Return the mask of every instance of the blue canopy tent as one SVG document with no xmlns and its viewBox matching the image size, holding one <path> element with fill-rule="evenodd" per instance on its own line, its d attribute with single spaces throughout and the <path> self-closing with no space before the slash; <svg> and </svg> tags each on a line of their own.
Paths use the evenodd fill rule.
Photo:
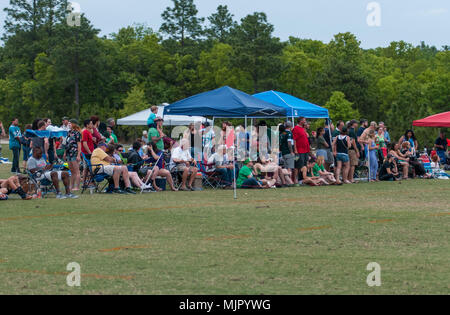
<svg viewBox="0 0 450 315">
<path fill-rule="evenodd" d="M 178 115 L 201 116 L 209 116 L 215 118 L 245 118 L 245 126 L 247 129 L 247 118 L 267 118 L 286 117 L 288 114 L 285 107 L 279 106 L 254 97 L 241 91 L 226 86 L 214 90 L 198 94 L 172 104 L 164 108 L 164 115 Z M 236 181 L 234 181 L 234 198 L 237 199 L 236 186 Z M 236 171 L 233 167 L 234 177 Z"/>
<path fill-rule="evenodd" d="M 178 115 L 201 116 L 207 116 L 221 118 L 242 118 L 285 117 L 289 115 L 285 107 L 279 106 L 254 97 L 241 91 L 226 86 L 218 89 L 198 94 L 171 104 L 164 108 L 164 115 Z"/>
<path fill-rule="evenodd" d="M 32 137 L 49 138 L 55 138 L 66 137 L 68 133 L 67 131 L 63 130 L 57 130 L 53 131 L 49 130 L 33 130 L 27 129 L 25 133 L 25 135 L 28 137 Z"/>
<path fill-rule="evenodd" d="M 329 114 L 328 109 L 313 104 L 288 94 L 272 90 L 252 95 L 255 97 L 278 106 L 283 107 L 287 110 L 287 116 L 290 117 L 320 118 L 324 118 L 325 119 L 329 118 Z"/>
</svg>

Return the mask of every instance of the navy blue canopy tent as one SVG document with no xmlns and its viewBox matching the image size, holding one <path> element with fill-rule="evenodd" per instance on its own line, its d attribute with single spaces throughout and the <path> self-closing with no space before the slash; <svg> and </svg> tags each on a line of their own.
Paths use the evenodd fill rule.
<svg viewBox="0 0 450 315">
<path fill-rule="evenodd" d="M 275 105 L 247 94 L 241 91 L 226 86 L 221 88 L 214 90 L 198 94 L 171 104 L 164 108 L 164 115 L 178 115 L 201 116 L 208 116 L 220 118 L 241 118 L 245 117 L 252 118 L 257 118 L 284 117 L 289 116 L 285 107 Z"/>
<path fill-rule="evenodd" d="M 253 95 L 255 97 L 264 101 L 269 102 L 278 106 L 284 107 L 287 111 L 287 116 L 290 117 L 321 118 L 329 118 L 329 114 L 328 109 L 319 106 L 300 99 L 288 94 L 276 91 L 271 90 Z"/>
</svg>

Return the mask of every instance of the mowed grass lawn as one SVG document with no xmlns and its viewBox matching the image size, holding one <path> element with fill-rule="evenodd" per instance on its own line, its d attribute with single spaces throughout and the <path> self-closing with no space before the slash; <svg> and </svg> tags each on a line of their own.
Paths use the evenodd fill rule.
<svg viewBox="0 0 450 315">
<path fill-rule="evenodd" d="M 24 202 L 15 197 L 0 203 L 0 294 L 9 294 L 446 294 L 450 293 L 450 182 L 440 180 L 412 180 L 404 182 L 364 184 L 336 187 L 306 187 L 258 191 L 238 191 L 238 200 L 234 200 L 232 191 L 169 192 L 131 196 L 103 195 L 84 195 L 78 200 L 57 200 L 53 198 Z M 66 265 L 74 261 L 81 265 L 81 287 L 69 287 L 66 283 Z M 369 272 L 365 268 L 371 261 L 381 265 L 381 287 L 369 287 L 365 281 Z M 0 178 L 8 177 L 10 166 L 0 165 Z"/>
</svg>

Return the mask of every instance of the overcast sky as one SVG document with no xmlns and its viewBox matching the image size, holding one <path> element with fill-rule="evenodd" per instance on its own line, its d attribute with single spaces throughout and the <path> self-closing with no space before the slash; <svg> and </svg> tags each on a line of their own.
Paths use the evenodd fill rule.
<svg viewBox="0 0 450 315">
<path fill-rule="evenodd" d="M 381 8 L 381 27 L 368 27 L 367 18 L 370 12 L 366 9 L 371 0 L 195 0 L 199 12 L 199 16 L 206 17 L 215 11 L 219 4 L 227 5 L 237 20 L 256 11 L 261 11 L 267 13 L 269 22 L 275 25 L 275 35 L 283 40 L 287 40 L 289 36 L 315 39 L 329 42 L 336 33 L 349 31 L 355 34 L 362 43 L 362 48 L 372 48 L 380 46 L 386 46 L 392 41 L 404 40 L 416 45 L 423 41 L 439 48 L 444 45 L 450 45 L 450 0 L 377 0 Z M 171 6 L 172 0 L 77 0 L 82 10 L 97 28 L 101 29 L 101 35 L 107 35 L 113 32 L 117 32 L 119 28 L 137 23 L 144 23 L 157 31 L 162 22 L 161 14 L 167 6 Z M 5 15 L 2 9 L 9 5 L 9 0 L 0 0 L 0 25 L 2 34 Z"/>
</svg>

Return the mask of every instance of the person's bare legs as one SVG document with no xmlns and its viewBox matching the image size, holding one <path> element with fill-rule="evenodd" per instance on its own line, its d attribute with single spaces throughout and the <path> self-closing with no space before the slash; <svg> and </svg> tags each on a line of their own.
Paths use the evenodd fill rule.
<svg viewBox="0 0 450 315">
<path fill-rule="evenodd" d="M 181 187 L 182 191 L 183 189 L 185 190 L 187 189 L 186 184 L 187 178 L 188 180 L 189 171 L 189 167 L 187 167 L 183 170 L 182 179 L 182 183 Z"/>
<path fill-rule="evenodd" d="M 344 164 L 343 171 L 343 181 L 346 183 L 350 183 L 348 179 L 349 171 L 350 165 L 349 167 L 349 162 L 345 162 Z"/>
<path fill-rule="evenodd" d="M 409 164 L 405 163 L 402 164 L 403 168 L 403 179 L 408 179 L 409 168 Z"/>
<path fill-rule="evenodd" d="M 189 187 L 192 188 L 192 185 L 196 177 L 197 171 L 199 170 L 195 167 L 191 167 L 190 169 L 192 173 L 191 174 L 189 182 Z"/>
<path fill-rule="evenodd" d="M 129 176 L 131 181 L 135 186 L 140 188 L 142 187 L 144 183 L 141 180 L 136 172 L 129 172 Z"/>
<path fill-rule="evenodd" d="M 60 192 L 59 186 L 58 173 L 56 172 L 51 172 L 51 179 L 54 186 L 56 190 L 57 194 L 61 193 Z"/>
<path fill-rule="evenodd" d="M 71 182 L 70 176 L 68 172 L 62 172 L 61 176 L 63 183 L 65 187 L 66 194 L 68 195 L 71 193 L 71 189 L 70 180 Z"/>
<path fill-rule="evenodd" d="M 337 183 L 338 183 L 342 182 L 340 180 L 340 176 L 342 165 L 342 161 L 337 161 L 337 163 L 335 164 L 337 164 L 335 172 L 335 176 Z"/>
<path fill-rule="evenodd" d="M 123 181 L 124 179 L 125 186 L 126 188 L 130 188 L 131 186 L 129 174 L 128 170 L 126 166 L 121 166 L 121 170 Z"/>
<path fill-rule="evenodd" d="M 119 184 L 121 173 L 121 168 L 119 167 L 115 167 L 113 173 L 113 180 L 115 189 L 119 189 Z"/>
<path fill-rule="evenodd" d="M 161 188 L 157 186 L 156 181 L 156 177 L 157 177 L 159 172 L 159 168 L 158 166 L 154 166 L 151 178 L 152 182 L 153 188 L 158 191 L 162 191 L 162 189 Z"/>
<path fill-rule="evenodd" d="M 355 168 L 357 167 L 353 166 L 350 166 L 349 170 L 348 179 L 350 182 L 354 183 L 354 176 Z"/>
<path fill-rule="evenodd" d="M 293 171 L 293 181 L 296 185 L 297 184 L 299 183 L 298 178 L 299 173 L 299 169 L 295 168 Z"/>
<path fill-rule="evenodd" d="M 165 169 L 159 169 L 158 172 L 157 176 L 163 177 L 166 178 L 167 181 L 172 191 L 177 191 L 177 189 L 175 188 L 173 180 L 171 175 L 169 171 Z"/>
<path fill-rule="evenodd" d="M 72 161 L 74 162 L 69 162 L 69 168 L 71 172 L 72 175 L 70 179 L 71 186 L 71 190 L 73 191 L 77 191 L 79 190 L 80 182 L 80 176 L 79 163 L 76 161 Z"/>
</svg>

